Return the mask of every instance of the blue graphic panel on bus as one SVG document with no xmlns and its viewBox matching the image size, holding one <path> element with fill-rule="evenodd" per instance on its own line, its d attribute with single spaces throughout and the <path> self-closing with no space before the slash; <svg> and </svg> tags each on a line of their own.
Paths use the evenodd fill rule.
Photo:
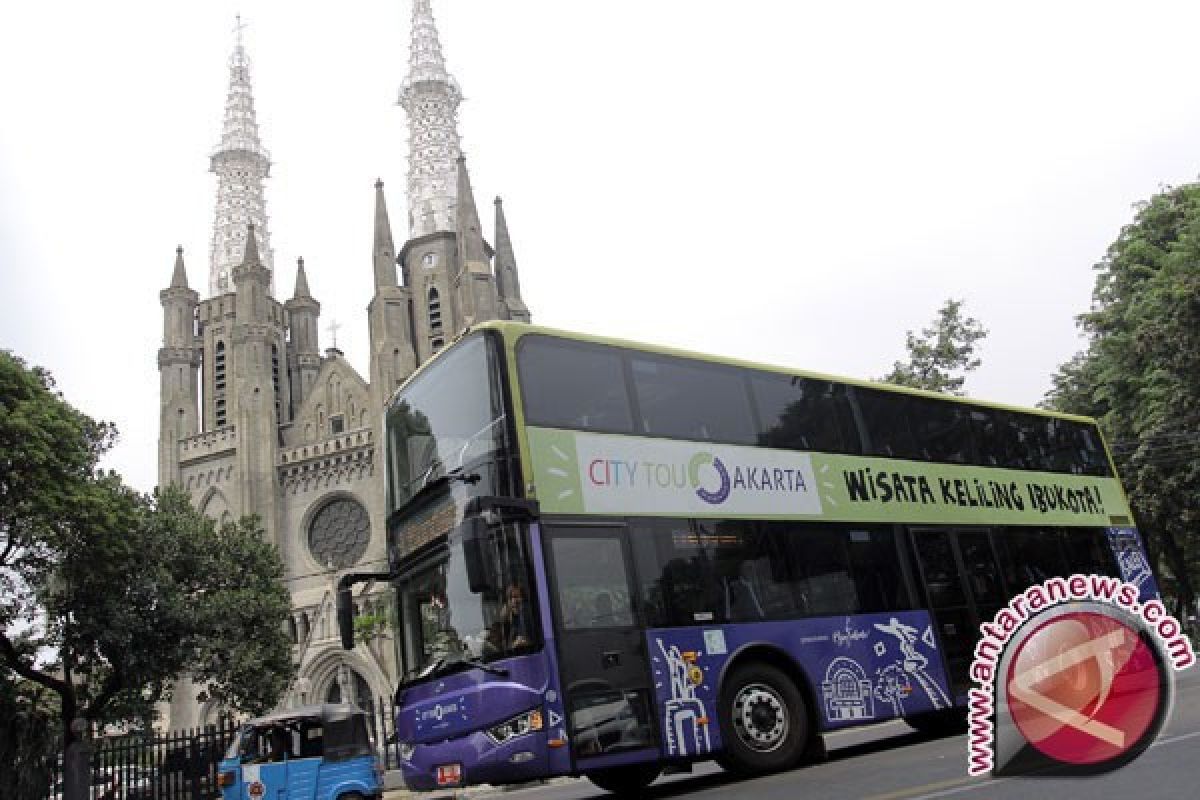
<svg viewBox="0 0 1200 800">
<path fill-rule="evenodd" d="M 647 634 L 665 756 L 692 757 L 721 747 L 717 699 L 720 682 L 729 659 L 749 645 L 771 645 L 787 653 L 800 665 L 814 690 L 821 730 L 949 708 L 952 704 L 930 615 L 923 610 L 745 624 L 649 630 Z"/>
<path fill-rule="evenodd" d="M 1122 580 L 1139 588 L 1139 601 L 1144 603 L 1159 596 L 1155 579 L 1145 554 L 1145 550 L 1140 535 L 1136 529 L 1131 527 L 1106 528 L 1107 536 L 1115 557 Z"/>
</svg>

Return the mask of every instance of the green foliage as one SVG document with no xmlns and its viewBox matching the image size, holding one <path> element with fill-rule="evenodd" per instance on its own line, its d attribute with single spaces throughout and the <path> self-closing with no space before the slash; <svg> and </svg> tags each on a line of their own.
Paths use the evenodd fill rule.
<svg viewBox="0 0 1200 800">
<path fill-rule="evenodd" d="M 200 667 L 192 670 L 198 682 L 209 685 L 209 696 L 231 707 L 259 715 L 273 707 L 294 678 L 291 644 L 284 627 L 290 611 L 290 597 L 283 584 L 283 564 L 275 548 L 263 540 L 263 531 L 257 517 L 248 517 L 214 530 L 211 521 L 194 512 L 181 491 L 173 490 L 180 513 L 205 521 L 208 544 L 202 548 L 210 576 L 202 592 L 205 599 L 198 628 L 206 632 L 198 647 Z"/>
<path fill-rule="evenodd" d="M 374 639 L 392 628 L 391 620 L 386 613 L 358 614 L 354 619 L 354 640 L 365 645 L 370 643 Z"/>
<path fill-rule="evenodd" d="M 1089 338 L 1087 349 L 1059 368 L 1044 403 L 1048 407 L 1098 417 L 1107 436 L 1141 529 L 1157 559 L 1164 592 L 1176 599 L 1178 610 L 1194 607 L 1194 587 L 1200 578 L 1200 185 L 1168 188 L 1138 207 L 1134 221 L 1123 229 L 1099 265 L 1091 310 L 1077 319 Z"/>
<path fill-rule="evenodd" d="M 49 374 L 39 368 L 28 368 L 22 360 L 5 351 L 0 351 L 0 599 L 0 631 L 10 625 L 24 609 L 28 597 L 11 573 L 18 563 L 27 568 L 46 569 L 55 547 L 63 545 L 67 525 L 86 494 L 99 457 L 111 447 L 116 433 L 110 425 L 96 422 L 63 402 Z"/>
<path fill-rule="evenodd" d="M 50 782 L 51 771 L 61 737 L 56 695 L 46 688 L 0 669 L 0 798 L 26 798 L 43 797 Z"/>
<path fill-rule="evenodd" d="M 892 371 L 881 380 L 897 385 L 939 392 L 961 395 L 966 374 L 980 366 L 981 362 L 975 355 L 977 343 L 988 334 L 977 319 L 962 316 L 962 300 L 948 299 L 939 310 L 931 327 L 923 329 L 919 337 L 909 330 L 906 335 L 906 346 L 909 355 L 908 360 L 895 362 Z"/>
<path fill-rule="evenodd" d="M 6 353 L 0 353 L 0 584 L 0 670 L 57 693 L 59 718 L 66 722 L 78 716 L 97 722 L 142 721 L 180 675 L 192 675 L 214 697 L 236 708 L 258 713 L 272 706 L 292 679 L 290 647 L 284 628 L 290 601 L 281 581 L 283 567 L 275 548 L 263 540 L 259 523 L 252 517 L 220 528 L 195 510 L 178 487 L 147 496 L 126 487 L 115 473 L 96 471 L 97 460 L 114 442 L 115 430 L 75 410 L 55 392 L 49 375 Z"/>
</svg>

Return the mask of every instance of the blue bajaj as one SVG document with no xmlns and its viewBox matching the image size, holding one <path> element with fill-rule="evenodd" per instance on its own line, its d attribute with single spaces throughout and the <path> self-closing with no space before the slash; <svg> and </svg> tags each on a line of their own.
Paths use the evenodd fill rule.
<svg viewBox="0 0 1200 800">
<path fill-rule="evenodd" d="M 355 706 L 326 704 L 291 709 L 251 720 L 240 729 L 219 767 L 219 780 L 223 800 L 360 800 L 382 797 L 382 770 L 368 731 L 366 714 Z"/>
</svg>

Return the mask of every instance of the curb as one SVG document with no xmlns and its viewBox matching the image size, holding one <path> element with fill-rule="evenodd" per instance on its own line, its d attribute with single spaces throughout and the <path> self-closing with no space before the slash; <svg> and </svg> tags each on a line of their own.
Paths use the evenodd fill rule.
<svg viewBox="0 0 1200 800">
<path fill-rule="evenodd" d="M 486 784 L 456 789 L 419 791 L 402 788 L 386 790 L 383 795 L 383 800 L 468 800 L 479 800 L 491 796 L 501 797 L 508 792 L 563 785 L 575 782 L 581 779 L 572 777 L 559 777 L 541 781 L 519 784 L 496 786 Z"/>
</svg>

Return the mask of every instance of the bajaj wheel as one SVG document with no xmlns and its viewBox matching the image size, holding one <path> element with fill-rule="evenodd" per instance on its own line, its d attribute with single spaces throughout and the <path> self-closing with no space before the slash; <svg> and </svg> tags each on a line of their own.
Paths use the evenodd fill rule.
<svg viewBox="0 0 1200 800">
<path fill-rule="evenodd" d="M 802 756 L 811 734 L 807 708 L 801 693 L 792 680 L 780 669 L 765 663 L 749 663 L 734 670 L 727 678 L 721 690 L 718 711 L 723 742 L 725 751 L 718 760 L 723 767 L 735 772 L 750 774 L 782 770 L 794 766 Z"/>
<path fill-rule="evenodd" d="M 660 767 L 656 764 L 639 764 L 628 766 L 611 768 L 588 773 L 586 777 L 599 788 L 620 796 L 633 796 L 652 783 L 660 775 Z"/>
</svg>

